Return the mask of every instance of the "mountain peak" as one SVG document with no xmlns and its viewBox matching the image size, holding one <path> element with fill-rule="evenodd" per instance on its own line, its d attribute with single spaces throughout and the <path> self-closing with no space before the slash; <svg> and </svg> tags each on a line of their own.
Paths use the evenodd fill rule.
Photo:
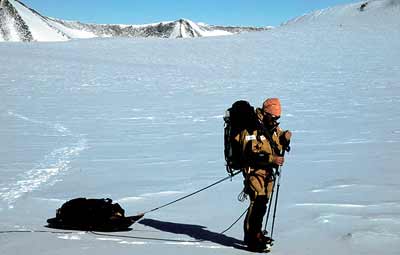
<svg viewBox="0 0 400 255">
<path fill-rule="evenodd" d="M 72 39 L 100 37 L 147 37 L 176 38 L 199 37 L 208 36 L 229 35 L 243 32 L 267 30 L 268 28 L 211 26 L 194 22 L 188 19 L 182 18 L 176 21 L 170 22 L 162 22 L 154 24 L 140 25 L 129 25 L 87 24 L 75 21 L 68 21 L 47 17 L 30 8 L 18 0 L 0 0 L 0 41 L 64 41 Z"/>
</svg>

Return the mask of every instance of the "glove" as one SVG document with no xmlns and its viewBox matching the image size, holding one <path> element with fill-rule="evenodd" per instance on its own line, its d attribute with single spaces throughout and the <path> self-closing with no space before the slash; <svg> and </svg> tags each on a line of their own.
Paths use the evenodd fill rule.
<svg viewBox="0 0 400 255">
<path fill-rule="evenodd" d="M 291 131 L 288 130 L 284 132 L 284 136 L 286 140 L 286 141 L 290 142 L 290 140 L 292 135 Z"/>
<path fill-rule="evenodd" d="M 272 163 L 278 165 L 278 166 L 282 166 L 284 162 L 284 157 L 278 156 L 273 156 L 272 161 Z"/>
<path fill-rule="evenodd" d="M 280 142 L 283 147 L 284 150 L 289 151 L 290 151 L 290 140 L 292 135 L 291 131 L 287 130 L 285 131 L 284 131 L 282 135 L 280 137 Z"/>
</svg>

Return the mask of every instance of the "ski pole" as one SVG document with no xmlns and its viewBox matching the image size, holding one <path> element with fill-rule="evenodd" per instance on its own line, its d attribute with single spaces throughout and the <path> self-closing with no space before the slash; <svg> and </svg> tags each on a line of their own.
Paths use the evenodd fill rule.
<svg viewBox="0 0 400 255">
<path fill-rule="evenodd" d="M 272 223 L 271 232 L 271 240 L 273 236 L 273 235 L 275 220 L 276 216 L 276 212 L 278 203 L 278 199 L 280 186 L 281 174 L 282 170 L 282 166 L 279 166 L 278 171 L 278 177 L 277 188 L 275 200 L 274 210 Z M 282 156 L 283 158 L 285 154 L 285 150 L 283 150 Z"/>
<path fill-rule="evenodd" d="M 268 203 L 268 208 L 266 220 L 264 230 L 264 234 L 268 233 L 267 232 L 267 228 L 269 220 L 271 209 L 271 207 L 270 202 L 273 201 L 274 194 L 276 181 L 276 176 L 277 175 L 273 174 L 273 187 L 270 197 L 268 199 L 267 205 Z"/>
<path fill-rule="evenodd" d="M 279 173 L 278 181 L 277 186 L 277 190 L 275 200 L 274 210 L 272 222 L 271 233 L 271 238 L 272 240 L 274 229 L 275 220 L 276 216 L 276 213 L 278 201 L 279 191 L 280 187 L 280 183 L 281 173 Z"/>
</svg>

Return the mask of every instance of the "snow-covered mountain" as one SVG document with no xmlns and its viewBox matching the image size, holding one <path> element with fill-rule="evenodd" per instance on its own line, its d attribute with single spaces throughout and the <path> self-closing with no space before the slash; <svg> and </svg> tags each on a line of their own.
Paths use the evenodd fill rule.
<svg viewBox="0 0 400 255">
<path fill-rule="evenodd" d="M 250 27 L 236 27 L 214 26 L 208 25 L 201 23 L 196 23 L 186 19 L 182 19 L 175 21 L 141 25 L 118 25 L 96 24 L 88 24 L 57 19 L 44 16 L 17 0 L 0 0 L 0 41 L 63 41 L 80 38 L 105 37 L 153 37 L 172 38 L 199 37 L 208 36 L 229 35 L 242 32 L 257 31 L 269 29 L 269 27 L 262 28 Z"/>
<path fill-rule="evenodd" d="M 162 209 L 147 213 L 144 220 L 133 225 L 131 231 L 114 233 L 99 233 L 45 229 L 46 219 L 54 217 L 57 209 L 67 200 L 78 197 L 108 197 L 121 204 L 128 216 L 155 208 L 207 186 L 226 176 L 223 151 L 223 114 L 235 100 L 244 99 L 259 107 L 266 97 L 280 97 L 282 102 L 281 127 L 293 131 L 292 150 L 286 157 L 282 172 L 274 235 L 273 255 L 307 255 L 312 254 L 335 255 L 398 255 L 400 250 L 400 23 L 400 0 L 381 0 L 355 3 L 330 8 L 309 14 L 269 31 L 232 36 L 208 37 L 197 40 L 155 40 L 120 38 L 101 40 L 73 40 L 67 43 L 0 43 L 0 255 L 66 255 L 107 254 L 186 255 L 252 255 L 240 247 L 243 237 L 243 221 L 239 221 L 228 232 L 220 234 L 248 208 L 248 201 L 241 203 L 236 199 L 243 186 L 243 178 L 239 176 Z"/>
</svg>

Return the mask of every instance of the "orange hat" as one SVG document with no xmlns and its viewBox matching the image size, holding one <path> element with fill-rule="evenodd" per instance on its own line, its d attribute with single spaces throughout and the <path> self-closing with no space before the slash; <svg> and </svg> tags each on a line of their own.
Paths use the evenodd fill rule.
<svg viewBox="0 0 400 255">
<path fill-rule="evenodd" d="M 269 113 L 275 116 L 280 116 L 281 114 L 281 107 L 280 100 L 277 98 L 268 98 L 270 99 L 266 99 L 263 104 L 263 111 L 267 113 Z"/>
</svg>

